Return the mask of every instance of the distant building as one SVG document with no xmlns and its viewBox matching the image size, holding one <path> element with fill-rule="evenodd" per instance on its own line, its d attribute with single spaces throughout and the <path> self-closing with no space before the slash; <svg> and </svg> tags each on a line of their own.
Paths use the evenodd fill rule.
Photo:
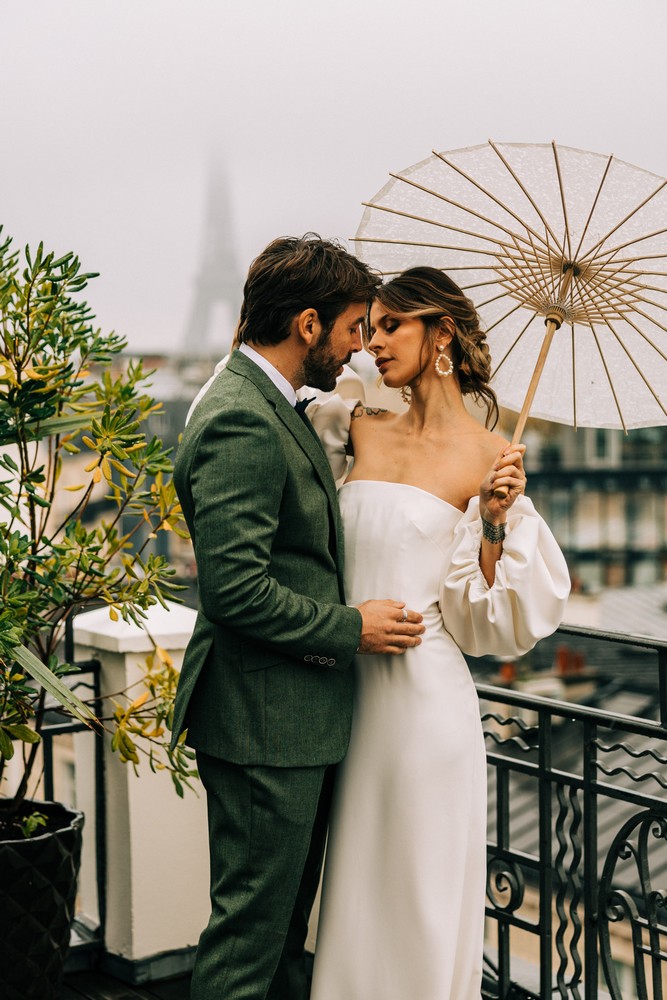
<svg viewBox="0 0 667 1000">
<path fill-rule="evenodd" d="M 528 491 L 536 506 L 551 527 L 569 562 L 575 590 L 594 591 L 603 587 L 644 586 L 667 580 L 667 427 L 644 428 L 627 432 L 603 429 L 573 429 L 565 426 L 530 420 L 525 439 L 530 444 L 526 462 L 529 480 Z"/>
</svg>

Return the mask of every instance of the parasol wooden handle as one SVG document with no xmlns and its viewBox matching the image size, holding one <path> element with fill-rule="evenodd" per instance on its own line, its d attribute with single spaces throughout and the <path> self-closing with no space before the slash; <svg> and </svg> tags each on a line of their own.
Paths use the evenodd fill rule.
<svg viewBox="0 0 667 1000">
<path fill-rule="evenodd" d="M 512 445 L 518 444 L 522 436 L 532 403 L 554 334 L 561 325 L 562 317 L 555 312 L 551 312 L 545 321 L 546 327 L 546 332 L 522 408 L 511 441 Z M 508 487 L 501 486 L 494 490 L 494 496 L 503 500 L 508 494 Z"/>
</svg>

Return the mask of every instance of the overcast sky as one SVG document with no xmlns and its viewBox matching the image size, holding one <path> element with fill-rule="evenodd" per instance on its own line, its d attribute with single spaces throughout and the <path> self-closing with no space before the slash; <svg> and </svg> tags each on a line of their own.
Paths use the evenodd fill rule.
<svg viewBox="0 0 667 1000">
<path fill-rule="evenodd" d="M 43 240 L 49 249 L 77 251 L 86 269 L 102 272 L 88 293 L 102 326 L 125 334 L 134 350 L 181 350 L 203 241 L 207 178 L 215 154 L 224 162 L 232 203 L 235 251 L 241 271 L 272 237 L 311 230 L 344 239 L 355 234 L 363 202 L 384 185 L 387 175 L 429 155 L 431 149 L 449 150 L 486 141 L 551 141 L 619 156 L 660 175 L 667 175 L 667 131 L 665 127 L 667 4 L 664 0 L 244 0 L 5 0 L 0 10 L 0 100 L 2 131 L 0 166 L 0 220 L 19 245 Z"/>
</svg>

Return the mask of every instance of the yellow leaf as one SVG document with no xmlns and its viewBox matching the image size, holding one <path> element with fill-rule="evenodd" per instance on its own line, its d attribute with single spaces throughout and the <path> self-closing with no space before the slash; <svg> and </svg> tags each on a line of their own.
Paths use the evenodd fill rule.
<svg viewBox="0 0 667 1000">
<path fill-rule="evenodd" d="M 108 459 L 104 456 L 101 461 L 101 469 L 104 476 L 107 480 L 111 479 L 111 468 Z"/>
<path fill-rule="evenodd" d="M 115 622 L 119 620 L 119 616 L 117 611 L 116 611 L 114 607 L 110 607 L 109 609 L 109 613 L 111 620 Z"/>
<path fill-rule="evenodd" d="M 82 440 L 90 449 L 96 450 L 97 447 L 95 443 L 91 438 L 87 436 L 83 436 Z"/>
<path fill-rule="evenodd" d="M 101 480 L 101 472 L 99 466 L 94 469 L 92 478 L 94 483 L 99 483 Z"/>
<path fill-rule="evenodd" d="M 136 478 L 136 473 L 129 470 L 124 466 L 117 460 L 113 458 L 109 460 L 116 470 L 129 478 Z"/>
<path fill-rule="evenodd" d="M 149 693 L 146 689 L 139 697 L 133 701 L 129 707 L 129 711 L 134 711 L 141 707 L 145 703 L 149 696 Z"/>
<path fill-rule="evenodd" d="M 173 666 L 173 660 L 167 650 L 157 645 L 156 645 L 155 649 L 158 656 L 161 662 L 169 666 Z"/>
<path fill-rule="evenodd" d="M 98 464 L 100 459 L 96 458 L 94 460 L 87 464 L 84 468 L 85 471 L 88 472 L 92 471 Z"/>
<path fill-rule="evenodd" d="M 70 491 L 76 491 L 80 490 L 84 488 L 85 484 L 75 484 L 77 485 L 73 485 L 64 487 L 65 490 Z"/>
</svg>

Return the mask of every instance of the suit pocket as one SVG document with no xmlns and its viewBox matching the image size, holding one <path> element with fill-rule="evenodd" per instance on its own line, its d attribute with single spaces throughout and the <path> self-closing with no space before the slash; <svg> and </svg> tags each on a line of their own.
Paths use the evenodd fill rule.
<svg viewBox="0 0 667 1000">
<path fill-rule="evenodd" d="M 245 643 L 240 647 L 239 654 L 240 663 L 242 671 L 249 672 L 265 669 L 279 665 L 283 665 L 292 662 L 283 654 L 276 650 L 250 643 Z"/>
</svg>

